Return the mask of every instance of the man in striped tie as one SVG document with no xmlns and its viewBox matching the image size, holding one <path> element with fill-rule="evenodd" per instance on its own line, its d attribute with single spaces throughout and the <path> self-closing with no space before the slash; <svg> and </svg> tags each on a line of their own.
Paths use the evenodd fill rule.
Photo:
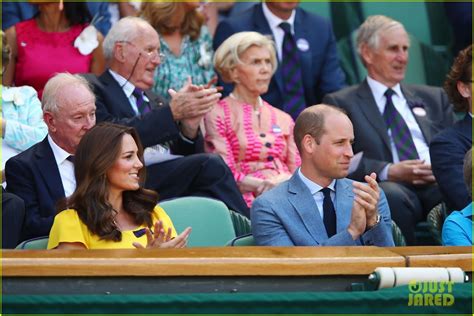
<svg viewBox="0 0 474 316">
<path fill-rule="evenodd" d="M 354 125 L 355 141 L 353 148 L 355 153 L 360 153 L 350 177 L 356 180 L 361 180 L 365 174 L 375 172 L 379 175 L 380 185 L 386 193 L 394 221 L 399 225 L 409 245 L 415 244 L 415 225 L 425 219 L 428 212 L 442 200 L 431 169 L 429 150 L 428 146 L 435 133 L 452 124 L 451 107 L 446 95 L 440 88 L 402 84 L 408 62 L 408 52 L 410 45 L 409 37 L 402 24 L 382 15 L 368 17 L 359 29 L 357 43 L 359 55 L 368 72 L 367 78 L 363 83 L 326 96 L 323 101 L 328 104 L 336 105 L 346 110 Z"/>
</svg>

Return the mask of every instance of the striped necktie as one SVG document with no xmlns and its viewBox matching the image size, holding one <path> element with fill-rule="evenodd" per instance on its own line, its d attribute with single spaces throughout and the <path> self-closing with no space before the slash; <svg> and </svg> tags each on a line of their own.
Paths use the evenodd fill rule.
<svg viewBox="0 0 474 316">
<path fill-rule="evenodd" d="M 391 136 L 394 142 L 398 155 L 400 161 L 416 159 L 419 159 L 419 157 L 415 146 L 409 129 L 404 119 L 396 109 L 392 101 L 392 97 L 395 92 L 390 88 L 385 92 L 386 100 L 387 98 L 385 109 L 383 115 L 387 128 L 391 130 Z"/>
<path fill-rule="evenodd" d="M 304 87 L 303 87 L 301 63 L 300 55 L 296 43 L 295 39 L 291 32 L 291 28 L 290 24 L 286 22 L 282 22 L 279 26 L 285 32 L 282 47 L 282 70 L 285 94 L 283 107 L 284 111 L 288 113 L 295 119 L 296 119 L 300 112 L 304 110 L 305 106 Z"/>
<path fill-rule="evenodd" d="M 140 114 L 144 114 L 150 112 L 150 109 L 148 104 L 144 99 L 143 91 L 141 89 L 137 88 L 136 87 L 132 93 L 132 94 L 136 99 L 136 105 L 138 110 Z"/>
</svg>

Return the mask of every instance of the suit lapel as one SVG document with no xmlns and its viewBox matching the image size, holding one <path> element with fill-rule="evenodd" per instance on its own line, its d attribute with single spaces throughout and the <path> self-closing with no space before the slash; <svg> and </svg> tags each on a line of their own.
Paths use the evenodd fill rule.
<svg viewBox="0 0 474 316">
<path fill-rule="evenodd" d="M 113 104 L 114 109 L 109 109 L 110 112 L 115 113 L 120 112 L 122 116 L 128 117 L 132 117 L 136 116 L 135 112 L 134 112 L 129 100 L 118 83 L 111 75 L 107 69 L 99 78 L 99 81 L 104 85 L 104 89 L 106 89 L 108 95 L 114 96 L 115 101 Z"/>
<path fill-rule="evenodd" d="M 300 217 L 302 222 L 310 234 L 317 243 L 321 243 L 321 241 L 327 239 L 327 236 L 325 227 L 313 197 L 305 184 L 300 179 L 296 171 L 289 181 L 288 190 L 290 194 L 288 198 L 290 203 L 292 204 L 298 216 Z"/>
<path fill-rule="evenodd" d="M 357 91 L 358 101 L 358 107 L 366 118 L 368 123 L 374 128 L 382 139 L 390 153 L 391 151 L 390 141 L 386 127 L 386 124 L 378 108 L 371 91 L 366 80 L 359 86 Z"/>
<path fill-rule="evenodd" d="M 336 195 L 335 204 L 337 223 L 337 232 L 339 232 L 346 228 L 350 224 L 352 206 L 354 198 L 354 195 L 349 181 L 345 179 L 340 179 L 336 181 Z"/>
<path fill-rule="evenodd" d="M 401 88 L 404 96 L 407 102 L 408 106 L 412 112 L 414 117 L 418 124 L 427 144 L 430 142 L 433 137 L 433 123 L 429 116 L 429 115 L 422 116 L 416 115 L 413 111 L 413 105 L 418 104 L 425 104 L 423 100 L 415 95 L 407 86 L 401 84 Z"/>
<path fill-rule="evenodd" d="M 53 152 L 46 137 L 39 145 L 35 154 L 37 159 L 36 161 L 37 167 L 44 181 L 43 181 L 51 195 L 55 198 L 60 198 L 65 197 L 65 194 L 59 171 Z"/>
<path fill-rule="evenodd" d="M 313 86 L 312 72 L 311 71 L 312 67 L 312 63 L 311 46 L 306 52 L 299 50 L 301 60 L 301 64 L 302 78 L 305 88 L 305 95 L 309 92 L 314 93 L 311 91 L 306 91 Z M 306 41 L 310 45 L 307 39 L 309 38 L 308 33 L 309 29 L 305 26 L 305 22 L 303 19 L 302 13 L 300 8 L 297 8 L 294 22 L 295 34 L 295 39 L 298 44 L 298 40 L 302 39 Z M 307 104 L 308 107 L 311 104 Z"/>
</svg>

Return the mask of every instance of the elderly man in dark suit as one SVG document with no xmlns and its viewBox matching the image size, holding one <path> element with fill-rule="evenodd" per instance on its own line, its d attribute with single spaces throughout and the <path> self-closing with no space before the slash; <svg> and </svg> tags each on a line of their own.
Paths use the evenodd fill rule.
<svg viewBox="0 0 474 316">
<path fill-rule="evenodd" d="M 104 41 L 104 53 L 109 63 L 109 68 L 99 78 L 91 75 L 86 76 L 93 86 L 96 97 L 97 113 L 97 122 L 110 121 L 136 128 L 145 149 L 145 163 L 147 167 L 147 176 L 146 187 L 156 190 L 162 199 L 191 195 L 212 197 L 222 201 L 230 208 L 249 217 L 249 210 L 244 201 L 231 172 L 223 160 L 217 155 L 203 153 L 203 139 L 199 126 L 204 115 L 211 110 L 221 96 L 216 88 L 198 87 L 189 82 L 179 91 L 170 90 L 171 100 L 168 105 L 161 97 L 148 92 L 154 82 L 154 73 L 164 57 L 160 51 L 160 43 L 158 34 L 145 20 L 135 17 L 127 17 L 116 23 L 109 32 Z"/>
<path fill-rule="evenodd" d="M 76 148 L 82 137 L 95 123 L 95 97 L 86 80 L 78 75 L 64 74 L 58 74 L 49 80 L 45 87 L 42 100 L 43 118 L 48 128 L 48 135 L 44 140 L 25 151 L 7 161 L 5 170 L 6 174 L 7 190 L 23 199 L 26 211 L 22 232 L 22 240 L 48 235 L 56 213 L 56 203 L 63 198 L 72 194 L 76 187 L 73 163 L 70 157 L 74 155 Z"/>
<path fill-rule="evenodd" d="M 298 7 L 298 1 L 286 2 L 264 1 L 234 17 L 223 20 L 218 26 L 214 38 L 213 45 L 215 49 L 232 34 L 244 31 L 253 31 L 272 36 L 275 42 L 279 62 L 279 66 L 269 85 L 268 92 L 262 96 L 270 104 L 287 112 L 295 119 L 302 110 L 307 106 L 319 103 L 326 93 L 337 91 L 345 86 L 345 77 L 340 67 L 336 47 L 336 42 L 330 22 L 319 16 L 310 13 Z M 225 92 L 229 93 L 232 90 L 228 86 Z"/>
<path fill-rule="evenodd" d="M 355 137 L 354 152 L 363 155 L 353 159 L 355 170 L 349 177 L 360 181 L 364 175 L 375 172 L 379 175 L 380 184 L 386 193 L 394 221 L 400 226 L 408 244 L 415 244 L 415 225 L 425 218 L 430 209 L 441 201 L 439 190 L 432 172 L 428 145 L 435 134 L 452 123 L 451 107 L 445 93 L 440 88 L 400 84 L 404 77 L 408 61 L 409 39 L 403 25 L 385 16 L 371 16 L 359 28 L 357 43 L 359 54 L 368 72 L 368 78 L 359 85 L 350 87 L 324 97 L 324 103 L 338 106 L 346 110 L 354 126 Z"/>
</svg>

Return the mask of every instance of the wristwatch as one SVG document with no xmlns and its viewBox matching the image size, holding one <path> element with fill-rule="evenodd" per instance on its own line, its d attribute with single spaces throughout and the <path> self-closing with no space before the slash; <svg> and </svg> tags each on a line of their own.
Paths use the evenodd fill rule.
<svg viewBox="0 0 474 316">
<path fill-rule="evenodd" d="M 376 222 L 374 224 L 370 226 L 366 226 L 366 231 L 370 230 L 371 229 L 379 224 L 381 220 L 381 218 L 380 214 L 377 214 L 376 218 Z"/>
</svg>

